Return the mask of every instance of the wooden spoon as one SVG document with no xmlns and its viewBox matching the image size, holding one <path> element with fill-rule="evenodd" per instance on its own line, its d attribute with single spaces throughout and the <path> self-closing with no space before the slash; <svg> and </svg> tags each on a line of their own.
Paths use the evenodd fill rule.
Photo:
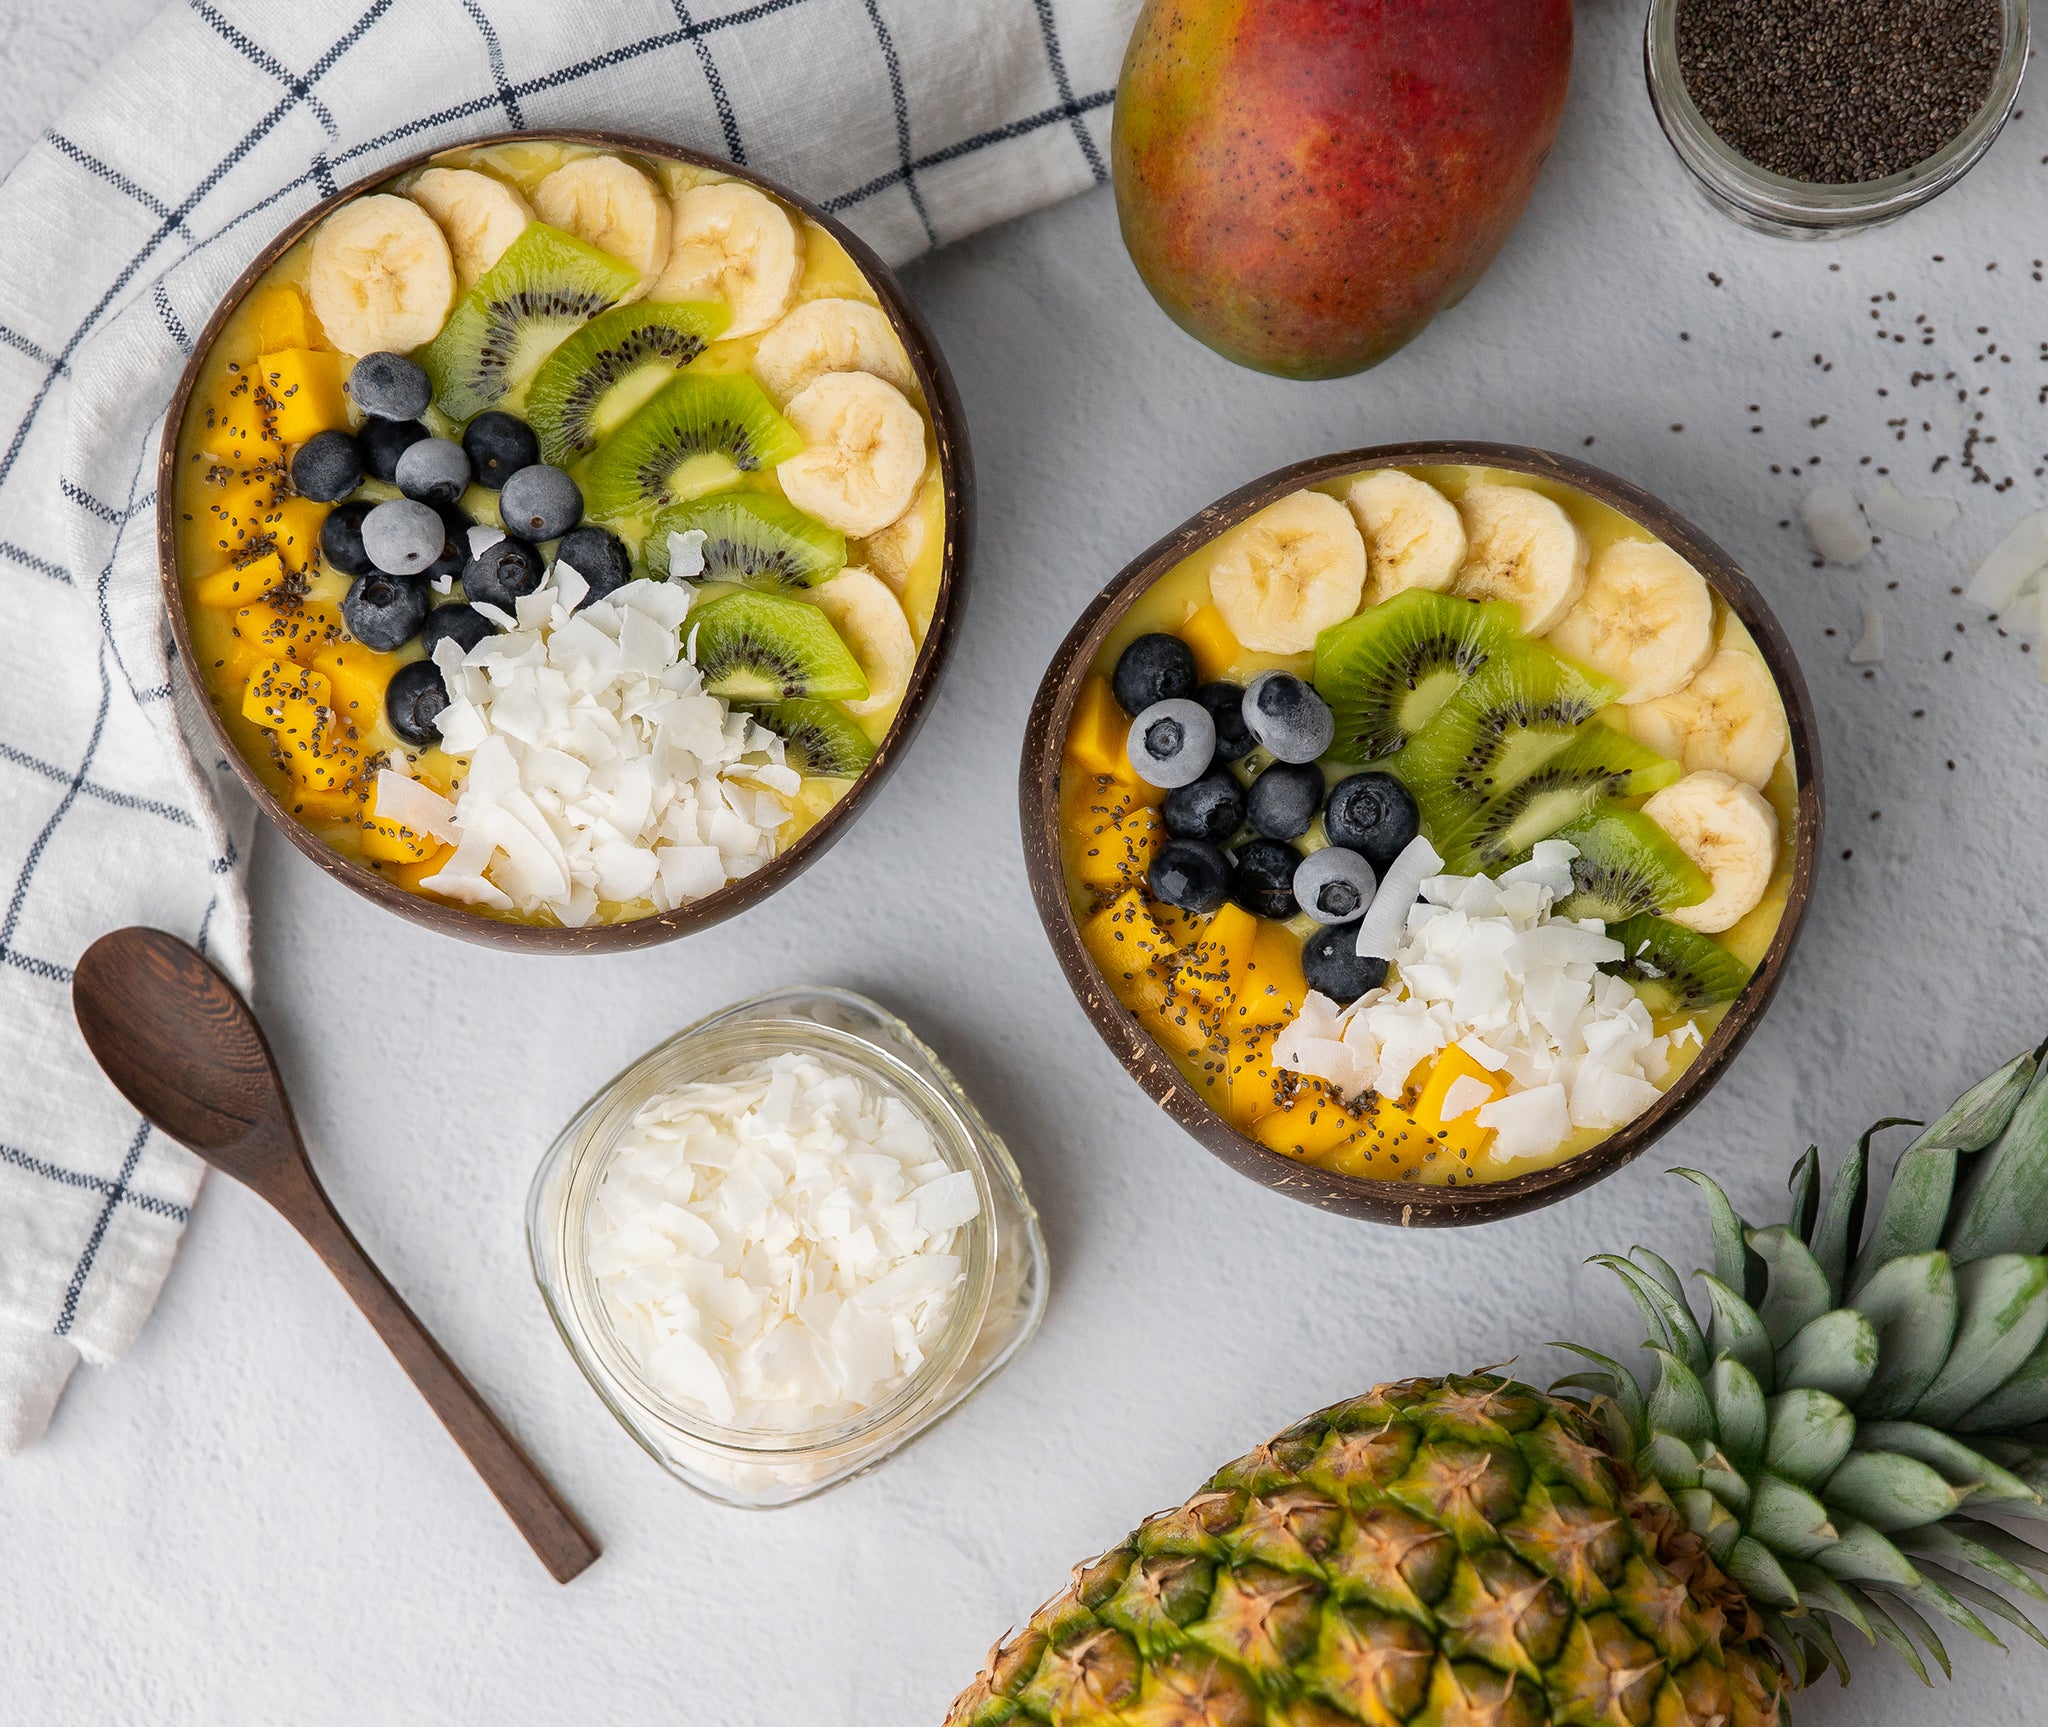
<svg viewBox="0 0 2048 1727">
<path fill-rule="evenodd" d="M 77 963 L 72 988 L 74 1012 L 86 1043 L 117 1090 L 155 1126 L 264 1198 L 311 1244 L 361 1309 L 557 1582 L 567 1582 L 593 1563 L 601 1549 L 374 1265 L 340 1218 L 310 1165 L 280 1075 L 257 1022 L 230 983 L 195 948 L 160 930 L 130 926 L 98 939 Z"/>
</svg>

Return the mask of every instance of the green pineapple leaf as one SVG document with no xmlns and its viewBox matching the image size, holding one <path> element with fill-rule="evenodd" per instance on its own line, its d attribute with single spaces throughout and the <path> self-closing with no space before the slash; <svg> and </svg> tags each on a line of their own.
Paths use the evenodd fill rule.
<svg viewBox="0 0 2048 1727">
<path fill-rule="evenodd" d="M 1792 1196 L 1786 1228 L 1810 1246 L 1819 1212 L 1819 1159 L 1817 1146 L 1810 1146 L 1796 1162 L 1788 1178 L 1788 1190 Z"/>
<path fill-rule="evenodd" d="M 1871 1620 L 1856 1593 L 1822 1571 L 1810 1561 L 1794 1561 L 1786 1565 L 1786 1572 L 1799 1590 L 1803 1603 L 1810 1609 L 1823 1608 L 1846 1621 L 1862 1635 L 1867 1643 L 1875 1643 L 1876 1637 Z"/>
<path fill-rule="evenodd" d="M 1857 1404 L 1859 1414 L 1871 1419 L 1906 1415 L 1942 1370 L 1955 1332 L 1959 1303 L 1952 1267 L 1945 1253 L 1930 1251 L 1894 1259 L 1880 1269 L 1853 1299 L 1853 1304 L 1878 1330 L 1881 1366 Z"/>
<path fill-rule="evenodd" d="M 2014 1626 L 2044 1648 L 2048 1648 L 2048 1637 L 2019 1609 L 1996 1592 L 1942 1565 L 1926 1564 L 1921 1567 L 1923 1575 L 1955 1597 L 1990 1615 Z"/>
<path fill-rule="evenodd" d="M 1706 1380 L 1720 1447 L 1736 1472 L 1746 1474 L 1764 1459 L 1771 1426 L 1767 1402 L 1757 1375 L 1743 1361 L 1730 1354 L 1717 1359 Z"/>
<path fill-rule="evenodd" d="M 1933 1468 L 1915 1458 L 1890 1453 L 1855 1452 L 1838 1468 L 1825 1487 L 1826 1502 L 1886 1534 L 1937 1521 L 1955 1511 L 1971 1490 L 1954 1488 Z"/>
<path fill-rule="evenodd" d="M 1959 1265 L 1954 1273 L 1960 1312 L 1947 1363 L 1913 1407 L 1915 1419 L 1938 1426 L 1949 1425 L 1992 1392 L 2024 1365 L 2048 1330 L 2048 1259 L 2011 1252 Z"/>
<path fill-rule="evenodd" d="M 1589 1263 L 1605 1266 L 1620 1277 L 1654 1333 L 1662 1333 L 1662 1345 L 1681 1357 L 1696 1372 L 1704 1372 L 1709 1361 L 1704 1338 L 1688 1305 L 1632 1261 L 1615 1255 L 1595 1255 Z M 1646 1340 L 1646 1347 L 1659 1347 L 1657 1336 Z"/>
<path fill-rule="evenodd" d="M 2048 1242 L 2048 1073 L 2037 1073 L 1997 1142 L 1973 1167 L 1964 1184 L 1957 1213 L 1944 1243 L 1959 1264 L 2005 1253 L 2038 1254 Z"/>
<path fill-rule="evenodd" d="M 1826 1276 L 1806 1245 L 1782 1225 L 1749 1232 L 1749 1242 L 1768 1267 L 1769 1289 L 1757 1309 L 1773 1345 L 1781 1348 L 1802 1328 L 1831 1307 Z"/>
<path fill-rule="evenodd" d="M 1762 1295 L 1763 1267 L 1748 1245 L 1749 1225 L 1736 1213 L 1724 1190 L 1711 1177 L 1692 1169 L 1680 1168 L 1670 1171 L 1690 1181 L 1706 1195 L 1715 1254 L 1714 1273 L 1726 1287 L 1743 1292 L 1744 1299 L 1754 1301 Z"/>
<path fill-rule="evenodd" d="M 1829 1574 L 1849 1583 L 1907 1588 L 1918 1581 L 1918 1573 L 1900 1549 L 1868 1523 L 1850 1522 L 1839 1525 L 1841 1537 L 1836 1545 L 1817 1557 L 1817 1563 Z"/>
<path fill-rule="evenodd" d="M 2048 1339 L 2044 1339 L 2024 1363 L 1991 1394 L 1952 1424 L 1959 1431 L 2017 1431 L 2048 1420 Z"/>
<path fill-rule="evenodd" d="M 1755 1537 L 1775 1554 L 1801 1558 L 1812 1558 L 1840 1537 L 1823 1504 L 1800 1486 L 1767 1472 L 1755 1479 L 1747 1525 Z"/>
<path fill-rule="evenodd" d="M 1766 1545 L 1754 1537 L 1746 1535 L 1735 1540 L 1723 1568 L 1755 1600 L 1768 1605 L 1784 1607 L 1798 1606 L 1800 1598 L 1797 1589 L 1779 1561 Z"/>
<path fill-rule="evenodd" d="M 1852 1308 L 1836 1308 L 1804 1325 L 1777 1353 L 1777 1382 L 1787 1388 L 1802 1387 L 1825 1391 L 1847 1402 L 1860 1396 L 1873 1376 L 1879 1361 L 1879 1342 L 1876 1330 L 1863 1314 Z"/>
<path fill-rule="evenodd" d="M 1782 1478 L 1807 1487 L 1824 1482 L 1845 1458 L 1857 1436 L 1857 1420 L 1838 1399 L 1821 1390 L 1794 1389 L 1770 1400 L 1768 1407 L 1769 1430 L 1763 1458 L 1764 1466 Z"/>
<path fill-rule="evenodd" d="M 1924 1608 L 1930 1607 L 1953 1624 L 1997 1648 L 2004 1649 L 2005 1644 L 1968 1605 L 1923 1571 L 1920 1583 L 1910 1592 L 1916 1604 Z"/>
<path fill-rule="evenodd" d="M 1830 1186 L 1821 1217 L 1808 1243 L 1828 1279 L 1831 1300 L 1839 1302 L 1843 1295 L 1846 1276 L 1860 1241 L 1866 1200 L 1869 1145 L 1871 1137 L 1882 1127 L 1899 1124 L 1895 1117 L 1868 1130 L 1842 1165 Z"/>
<path fill-rule="evenodd" d="M 2048 1555 L 1993 1526 L 1970 1523 L 1960 1528 L 1953 1522 L 1923 1527 L 1905 1538 L 1912 1557 L 1937 1559 L 1953 1564 L 1967 1564 L 2036 1599 L 2048 1603 L 2048 1590 L 2030 1574 L 2024 1565 L 2009 1556 L 2003 1545 L 1991 1538 L 1999 1537 L 2033 1555 L 2035 1562 L 2048 1566 Z"/>
<path fill-rule="evenodd" d="M 1714 1411 L 1704 1386 L 1686 1362 L 1662 1349 L 1656 1351 L 1660 1374 L 1648 1402 L 1648 1419 L 1655 1430 L 1673 1435 L 1694 1448 L 1705 1444 L 1714 1434 Z"/>
<path fill-rule="evenodd" d="M 1859 1444 L 1866 1449 L 1912 1457 L 1935 1469 L 1953 1486 L 1974 1488 L 1973 1503 L 2003 1510 L 2023 1505 L 2040 1506 L 2042 1496 L 2010 1471 L 1942 1431 L 1917 1422 L 1891 1421 L 1864 1424 L 1857 1436 Z"/>
<path fill-rule="evenodd" d="M 1717 1277 L 1703 1273 L 1713 1311 L 1709 1344 L 1716 1358 L 1726 1355 L 1743 1363 L 1762 1384 L 1775 1382 L 1775 1353 L 1770 1339 L 1754 1309 Z"/>
<path fill-rule="evenodd" d="M 1894 1596 L 1889 1596 L 1890 1611 L 1873 1599 L 1866 1598 L 1865 1608 L 1873 1627 L 1908 1663 L 1923 1681 L 1931 1687 L 1932 1680 L 1918 1651 L 1900 1620 L 1916 1628 L 1936 1658 L 1944 1677 L 1948 1677 L 1951 1671 L 1945 1649 L 1931 1627 L 1905 1603 Z"/>
<path fill-rule="evenodd" d="M 1952 1146 L 1917 1144 L 1902 1155 L 1894 1169 L 1891 1185 L 1870 1238 L 1859 1255 L 1849 1280 L 1852 1298 L 1889 1262 L 1938 1248 L 1953 1196 L 1959 1154 Z"/>
</svg>

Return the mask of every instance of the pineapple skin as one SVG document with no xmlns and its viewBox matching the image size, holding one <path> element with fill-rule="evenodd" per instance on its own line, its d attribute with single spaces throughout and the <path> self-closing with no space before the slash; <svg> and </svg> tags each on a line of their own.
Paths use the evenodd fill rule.
<svg viewBox="0 0 2048 1727">
<path fill-rule="evenodd" d="M 1606 1449 L 1607 1423 L 1578 1401 L 1487 1374 L 1386 1385 L 1309 1417 L 1221 1470 L 1184 1506 L 1150 1518 L 1116 1549 L 1075 1569 L 1070 1585 L 992 1652 L 981 1675 L 953 1704 L 947 1727 L 1350 1727 L 1544 1727 L 1777 1727 L 1787 1684 L 1756 1615 L 1654 1481 L 1644 1484 Z"/>
</svg>

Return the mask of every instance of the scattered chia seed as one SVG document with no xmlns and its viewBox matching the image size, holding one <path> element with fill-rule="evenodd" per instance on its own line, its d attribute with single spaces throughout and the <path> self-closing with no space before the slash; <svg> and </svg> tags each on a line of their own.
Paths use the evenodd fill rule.
<svg viewBox="0 0 2048 1727">
<path fill-rule="evenodd" d="M 1902 172 L 1934 154 L 1964 130 L 1988 96 L 2004 46 L 2002 0 L 1680 0 L 1676 24 L 1681 75 L 1704 119 L 1732 148 L 1769 171 L 1812 184 L 1854 184 Z"/>
</svg>

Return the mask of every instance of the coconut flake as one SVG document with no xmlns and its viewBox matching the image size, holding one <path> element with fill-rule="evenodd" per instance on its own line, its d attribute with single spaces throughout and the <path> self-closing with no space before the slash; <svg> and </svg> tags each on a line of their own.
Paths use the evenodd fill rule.
<svg viewBox="0 0 2048 1727">
<path fill-rule="evenodd" d="M 672 531 L 667 534 L 666 544 L 669 555 L 669 572 L 671 580 L 692 581 L 701 575 L 705 567 L 704 547 L 708 537 L 705 530 L 694 529 L 686 531 Z"/>
<path fill-rule="evenodd" d="M 1392 960 L 1395 956 L 1412 907 L 1425 882 L 1441 870 L 1443 860 L 1419 833 L 1383 871 L 1372 901 L 1360 924 L 1356 950 L 1360 957 Z"/>
<path fill-rule="evenodd" d="M 1850 490 L 1842 485 L 1819 486 L 1809 493 L 1802 506 L 1802 516 L 1809 540 L 1820 557 L 1829 564 L 1844 566 L 1855 564 L 1871 550 L 1872 537 Z"/>
<path fill-rule="evenodd" d="M 492 546 L 506 539 L 506 534 L 502 528 L 477 522 L 468 528 L 467 535 L 470 557 L 475 559 Z"/>
<path fill-rule="evenodd" d="M 1862 610 L 1862 627 L 1860 636 L 1848 655 L 1848 663 L 1859 666 L 1881 664 L 1885 653 L 1884 618 L 1879 610 L 1867 607 Z"/>
<path fill-rule="evenodd" d="M 1901 492 L 1890 479 L 1885 479 L 1863 499 L 1862 508 L 1868 522 L 1888 533 L 1894 533 L 1915 541 L 1932 541 L 1953 524 L 1959 513 L 1959 506 L 1950 499 L 1913 496 Z"/>
<path fill-rule="evenodd" d="M 375 783 L 375 816 L 452 844 L 462 837 L 455 820 L 455 806 L 430 788 L 387 767 L 379 770 Z"/>
<path fill-rule="evenodd" d="M 1967 589 L 1967 596 L 1995 611 L 2002 611 L 2048 563 L 2048 511 L 2039 511 L 2021 519 L 1978 567 Z"/>
<path fill-rule="evenodd" d="M 964 1281 L 965 1231 L 981 1213 L 974 1174 L 948 1168 L 925 1122 L 899 1096 L 806 1052 L 790 1052 L 672 1089 L 644 1104 L 609 1155 L 592 1197 L 584 1234 L 586 1261 L 615 1332 L 652 1388 L 685 1411 L 725 1427 L 793 1434 L 843 1420 L 885 1399 L 913 1374 L 941 1333 Z"/>
<path fill-rule="evenodd" d="M 1446 1090 L 1440 1109 L 1441 1118 L 1448 1123 L 1480 1108 L 1494 1099 L 1493 1089 L 1484 1082 L 1468 1075 L 1459 1075 Z"/>
</svg>

